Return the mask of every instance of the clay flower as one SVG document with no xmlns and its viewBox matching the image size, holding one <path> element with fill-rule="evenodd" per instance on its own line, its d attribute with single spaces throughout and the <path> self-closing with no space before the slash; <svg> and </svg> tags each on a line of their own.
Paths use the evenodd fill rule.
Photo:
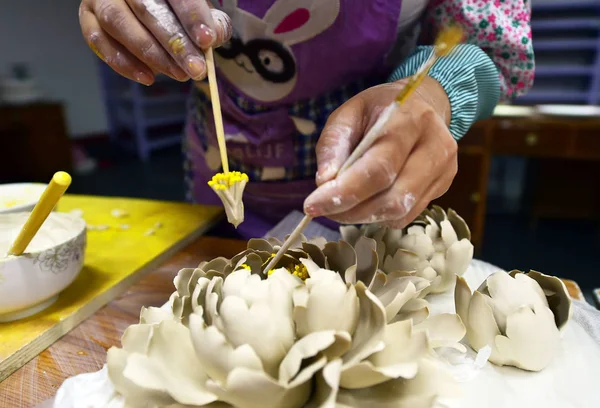
<svg viewBox="0 0 600 408">
<path fill-rule="evenodd" d="M 244 207 L 242 199 L 244 189 L 249 179 L 245 173 L 235 172 L 229 172 L 227 173 L 218 173 L 207 183 L 217 194 L 223 203 L 226 213 L 228 221 L 236 227 L 244 221 Z"/>
<path fill-rule="evenodd" d="M 122 339 L 123 349 L 111 348 L 108 354 L 108 373 L 114 388 L 125 401 L 125 406 L 233 406 L 241 408 L 299 408 L 307 406 L 332 406 L 363 407 L 365 399 L 375 404 L 392 404 L 396 407 L 432 406 L 438 397 L 453 394 L 452 379 L 429 356 L 433 348 L 427 328 L 414 328 L 410 320 L 387 324 L 386 309 L 361 281 L 354 285 L 343 282 L 340 273 L 323 269 L 307 258 L 301 262 L 309 275 L 304 281 L 284 268 L 276 269 L 266 278 L 245 268 L 238 269 L 225 276 L 200 277 L 192 292 L 188 328 L 167 310 L 147 309 L 142 311 L 141 323 L 128 328 Z"/>
<path fill-rule="evenodd" d="M 468 227 L 462 218 L 451 209 L 447 213 L 439 207 L 433 206 L 430 210 L 426 210 L 417 220 L 403 230 L 393 230 L 371 225 L 360 228 L 352 227 L 341 227 L 342 238 L 354 246 L 362 236 L 375 239 L 381 270 L 386 273 L 399 273 L 406 276 L 411 275 L 423 278 L 431 282 L 430 286 L 421 292 L 421 296 L 431 293 L 441 293 L 447 291 L 454 283 L 455 275 L 462 275 L 467 269 L 473 257 L 473 246 L 470 241 L 471 235 Z"/>
<path fill-rule="evenodd" d="M 492 351 L 489 361 L 497 365 L 508 365 L 531 371 L 539 371 L 548 366 L 559 348 L 560 336 L 559 330 L 564 327 L 571 315 L 571 302 L 566 288 L 560 279 L 532 271 L 526 274 L 519 271 L 513 271 L 509 274 L 499 272 L 491 274 L 473 294 L 463 278 L 457 277 L 455 292 L 456 309 L 467 329 L 467 338 L 471 346 L 477 351 L 486 346 L 491 347 Z"/>
</svg>

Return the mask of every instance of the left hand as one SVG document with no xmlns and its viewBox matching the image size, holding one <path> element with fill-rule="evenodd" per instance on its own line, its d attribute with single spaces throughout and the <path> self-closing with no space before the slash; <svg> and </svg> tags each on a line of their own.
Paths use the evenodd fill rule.
<svg viewBox="0 0 600 408">
<path fill-rule="evenodd" d="M 312 217 L 324 216 L 345 224 L 379 223 L 395 228 L 402 228 L 414 220 L 430 203 L 448 190 L 457 172 L 457 144 L 448 130 L 450 119 L 450 105 L 445 91 L 437 81 L 427 77 L 419 87 L 385 124 L 383 135 L 346 171 L 336 179 L 337 172 L 353 150 L 384 109 L 391 104 L 402 88 L 405 81 L 376 86 L 360 93 L 339 107 L 329 118 L 320 137 L 316 150 L 318 167 L 317 178 L 318 188 L 305 200 L 305 212 Z"/>
</svg>

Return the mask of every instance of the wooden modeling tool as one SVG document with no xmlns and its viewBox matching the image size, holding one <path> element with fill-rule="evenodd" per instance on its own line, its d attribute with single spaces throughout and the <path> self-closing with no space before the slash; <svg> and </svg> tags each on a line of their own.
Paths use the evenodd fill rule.
<svg viewBox="0 0 600 408">
<path fill-rule="evenodd" d="M 208 183 L 222 201 L 227 215 L 228 221 L 236 227 L 243 221 L 244 215 L 244 211 L 242 199 L 244 188 L 249 179 L 246 174 L 239 172 L 230 172 L 229 167 L 220 100 L 217 83 L 213 49 L 209 48 L 205 53 L 211 102 L 212 106 L 215 125 L 215 130 L 219 148 L 223 172 L 215 175 Z"/>
<path fill-rule="evenodd" d="M 8 254 L 16 256 L 23 254 L 27 247 L 42 225 L 52 211 L 71 183 L 71 176 L 65 172 L 56 172 L 45 190 L 20 231 Z"/>
<path fill-rule="evenodd" d="M 430 69 L 438 60 L 441 57 L 447 56 L 461 41 L 464 36 L 463 30 L 456 26 L 452 26 L 442 31 L 439 35 L 435 43 L 433 53 L 421 67 L 408 81 L 393 103 L 383 111 L 375 123 L 369 130 L 355 149 L 341 167 L 336 176 L 337 177 L 345 171 L 361 157 L 367 150 L 382 134 L 383 129 L 388 120 L 392 115 L 409 97 L 421 83 L 428 74 Z M 313 218 L 306 214 L 305 216 L 294 230 L 285 241 L 279 250 L 267 265 L 263 273 L 267 273 L 276 266 L 280 259 L 296 240 L 298 240 L 303 231 L 310 223 Z"/>
</svg>

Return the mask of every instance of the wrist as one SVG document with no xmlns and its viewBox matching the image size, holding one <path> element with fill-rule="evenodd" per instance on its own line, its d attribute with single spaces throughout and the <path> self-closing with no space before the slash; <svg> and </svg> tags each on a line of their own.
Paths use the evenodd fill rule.
<svg viewBox="0 0 600 408">
<path fill-rule="evenodd" d="M 427 75 L 415 90 L 413 96 L 418 97 L 432 107 L 435 112 L 443 119 L 447 126 L 449 126 L 451 122 L 451 106 L 448 95 L 442 85 L 436 80 L 428 76 Z M 393 82 L 399 85 L 399 91 L 408 83 L 409 79 L 407 78 L 403 78 Z"/>
</svg>

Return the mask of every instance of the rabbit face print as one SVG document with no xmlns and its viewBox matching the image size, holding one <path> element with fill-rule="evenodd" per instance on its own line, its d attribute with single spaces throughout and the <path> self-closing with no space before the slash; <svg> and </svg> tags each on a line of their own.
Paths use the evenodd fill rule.
<svg viewBox="0 0 600 408">
<path fill-rule="evenodd" d="M 227 80 L 248 96 L 260 102 L 273 102 L 284 98 L 293 91 L 297 80 L 297 69 L 296 60 L 291 46 L 306 41 L 320 34 L 334 23 L 339 13 L 340 7 L 339 0 L 276 0 L 266 13 L 262 19 L 237 7 L 237 0 L 221 0 L 216 3 L 233 21 L 234 33 L 230 42 L 214 50 L 220 70 Z"/>
</svg>

